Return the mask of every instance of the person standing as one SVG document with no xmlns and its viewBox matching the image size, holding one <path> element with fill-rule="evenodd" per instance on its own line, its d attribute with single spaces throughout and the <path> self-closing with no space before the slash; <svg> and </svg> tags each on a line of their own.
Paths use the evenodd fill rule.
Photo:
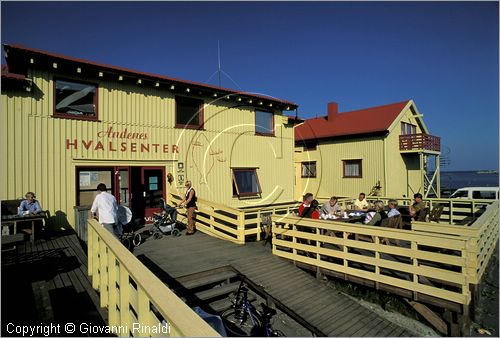
<svg viewBox="0 0 500 338">
<path fill-rule="evenodd" d="M 196 203 L 197 199 L 195 190 L 193 189 L 191 181 L 186 181 L 185 188 L 186 186 L 186 191 L 185 195 L 183 199 L 179 204 L 181 207 L 184 203 L 186 210 L 187 208 L 188 227 L 186 235 L 192 235 L 195 233 L 196 229 L 195 230 L 194 212 L 197 207 Z"/>
<path fill-rule="evenodd" d="M 99 223 L 116 237 L 119 238 L 122 234 L 121 228 L 118 224 L 117 219 L 117 213 L 118 207 L 116 199 L 114 196 L 106 191 L 107 189 L 105 183 L 101 183 L 97 185 L 97 190 L 101 192 L 96 196 L 91 207 L 91 213 L 95 216 L 97 212 Z"/>
</svg>

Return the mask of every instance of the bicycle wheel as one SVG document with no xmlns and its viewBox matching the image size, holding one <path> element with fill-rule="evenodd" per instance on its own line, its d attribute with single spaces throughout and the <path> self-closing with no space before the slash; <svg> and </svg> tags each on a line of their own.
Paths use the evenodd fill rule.
<svg viewBox="0 0 500 338">
<path fill-rule="evenodd" d="M 221 314 L 221 317 L 228 334 L 228 336 L 234 336 L 238 337 L 251 336 L 255 334 L 256 328 L 261 327 L 260 321 L 256 316 L 252 315 L 252 318 L 248 317 L 244 320 L 239 319 L 234 308 L 227 310 Z"/>
<path fill-rule="evenodd" d="M 139 246 L 141 244 L 142 240 L 141 234 L 137 233 L 135 233 L 133 237 L 133 238 L 132 242 L 135 247 Z"/>
</svg>

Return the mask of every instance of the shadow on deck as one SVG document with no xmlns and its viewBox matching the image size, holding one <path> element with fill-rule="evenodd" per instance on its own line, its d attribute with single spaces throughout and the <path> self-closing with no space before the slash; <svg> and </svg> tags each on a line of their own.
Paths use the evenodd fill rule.
<svg viewBox="0 0 500 338">
<path fill-rule="evenodd" d="M 2 336 L 19 336 L 19 333 L 12 332 L 13 326 L 7 324 L 22 325 L 54 324 L 49 336 L 92 336 L 80 331 L 79 327 L 82 322 L 91 325 L 104 326 L 107 319 L 106 311 L 99 308 L 99 301 L 98 294 L 93 289 L 87 273 L 87 257 L 75 233 L 70 231 L 54 235 L 46 235 L 33 243 L 26 241 L 17 244 L 15 249 L 2 252 Z M 72 334 L 63 330 L 66 323 L 72 323 L 76 325 L 76 332 Z M 33 336 L 43 336 L 45 332 L 38 332 Z"/>
</svg>

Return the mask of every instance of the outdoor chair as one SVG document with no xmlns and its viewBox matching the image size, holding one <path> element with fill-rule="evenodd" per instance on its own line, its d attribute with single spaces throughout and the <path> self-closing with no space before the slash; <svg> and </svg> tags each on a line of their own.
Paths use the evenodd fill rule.
<svg viewBox="0 0 500 338">
<path fill-rule="evenodd" d="M 403 216 L 400 215 L 388 218 L 382 220 L 381 225 L 382 227 L 386 227 L 396 229 L 403 229 L 403 224 L 402 217 Z M 390 245 L 390 240 L 387 238 L 383 238 L 381 243 L 384 243 L 388 245 Z M 396 238 L 396 243 L 399 247 L 400 243 L 398 239 L 397 240 Z"/>
<path fill-rule="evenodd" d="M 438 205 L 433 208 L 429 215 L 429 222 L 434 222 L 438 223 L 440 222 L 440 218 L 444 208 L 442 205 Z"/>
<path fill-rule="evenodd" d="M 263 246 L 264 246 L 269 242 L 272 246 L 272 219 L 270 214 L 266 214 L 268 215 L 261 215 L 261 228 L 264 233 L 265 233 L 264 242 Z"/>
</svg>

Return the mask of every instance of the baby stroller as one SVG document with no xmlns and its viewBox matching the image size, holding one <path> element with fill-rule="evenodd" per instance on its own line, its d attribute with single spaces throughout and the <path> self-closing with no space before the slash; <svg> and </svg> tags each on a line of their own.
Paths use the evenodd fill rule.
<svg viewBox="0 0 500 338">
<path fill-rule="evenodd" d="M 122 234 L 119 238 L 122 243 L 125 247 L 130 250 L 134 247 L 140 246 L 142 240 L 141 234 L 136 232 L 136 231 L 144 226 L 141 223 L 141 219 L 136 219 L 132 222 L 132 212 L 128 207 L 120 205 L 118 206 L 117 215 L 118 226 L 122 228 Z"/>
<path fill-rule="evenodd" d="M 160 204 L 161 212 L 152 214 L 154 220 L 152 228 L 150 229 L 150 233 L 154 239 L 158 239 L 162 238 L 164 234 L 166 235 L 170 234 L 174 237 L 177 237 L 181 235 L 181 231 L 180 226 L 182 223 L 177 222 L 177 212 L 176 208 L 169 206 L 162 197 L 160 200 Z"/>
</svg>

